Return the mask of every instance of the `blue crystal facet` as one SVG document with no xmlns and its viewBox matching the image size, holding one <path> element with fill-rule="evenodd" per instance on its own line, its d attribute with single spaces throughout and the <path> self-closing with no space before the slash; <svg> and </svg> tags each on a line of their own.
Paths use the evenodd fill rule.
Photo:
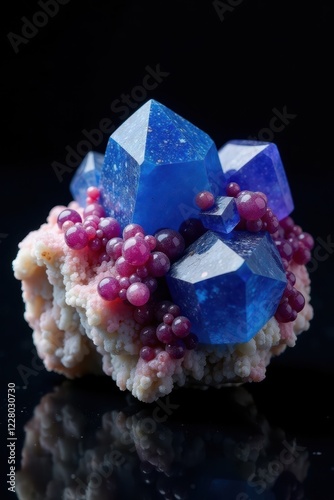
<svg viewBox="0 0 334 500">
<path fill-rule="evenodd" d="M 132 222 L 142 225 L 146 232 L 152 234 L 158 230 L 167 227 L 178 230 L 183 221 L 191 217 L 199 218 L 199 210 L 194 201 L 195 195 L 202 190 L 212 190 L 213 182 L 223 184 L 223 173 L 215 144 L 208 135 L 186 120 L 155 100 L 149 100 L 132 115 L 110 136 L 107 146 L 101 175 L 102 203 L 108 215 L 115 217 L 123 227 Z"/>
<path fill-rule="evenodd" d="M 237 207 L 235 199 L 232 197 L 222 196 L 218 196 L 215 201 L 215 206 L 209 210 L 200 212 L 200 218 L 205 228 L 224 233 L 229 233 L 233 230 L 240 220 L 240 216 Z"/>
<path fill-rule="evenodd" d="M 85 156 L 75 173 L 70 184 L 70 190 L 73 197 L 79 204 L 80 206 L 85 207 L 86 203 L 86 192 L 88 187 L 93 186 L 99 186 L 100 180 L 100 176 L 104 160 L 104 155 L 96 152 L 91 151 Z"/>
<path fill-rule="evenodd" d="M 266 142 L 243 140 L 234 140 L 226 143 L 218 152 L 224 174 L 225 181 L 224 190 L 229 182 L 235 182 L 239 184 L 242 190 L 261 191 L 265 193 L 268 199 L 268 205 L 273 211 L 280 221 L 292 212 L 294 208 L 293 200 L 283 164 L 277 147 L 274 143 Z"/>
<path fill-rule="evenodd" d="M 197 334 L 201 343 L 208 344 L 223 344 L 247 342 L 255 335 L 274 314 L 284 291 L 287 280 L 280 256 L 272 238 L 268 232 L 253 233 L 245 231 L 234 231 L 227 235 L 212 231 L 208 231 L 188 247 L 184 256 L 173 264 L 166 278 L 172 298 L 181 309 L 183 314 L 191 320 L 193 333 Z"/>
</svg>

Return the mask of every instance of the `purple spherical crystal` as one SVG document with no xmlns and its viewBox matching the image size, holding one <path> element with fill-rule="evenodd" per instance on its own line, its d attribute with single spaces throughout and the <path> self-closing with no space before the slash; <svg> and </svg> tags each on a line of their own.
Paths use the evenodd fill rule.
<svg viewBox="0 0 334 500">
<path fill-rule="evenodd" d="M 119 282 L 120 288 L 123 289 L 127 289 L 130 285 L 131 284 L 129 278 L 125 276 L 121 277 L 120 276 Z"/>
<path fill-rule="evenodd" d="M 97 216 L 97 215 L 91 214 L 93 215 L 89 215 L 84 218 L 84 224 L 88 224 L 91 225 L 97 229 L 98 225 L 100 221 L 100 217 Z"/>
<path fill-rule="evenodd" d="M 126 240 L 131 237 L 137 236 L 135 235 L 138 234 L 138 233 L 143 235 L 144 236 L 145 234 L 144 229 L 139 224 L 131 223 L 132 224 L 128 224 L 123 230 L 123 239 Z"/>
<path fill-rule="evenodd" d="M 100 238 L 95 237 L 88 242 L 88 246 L 92 251 L 97 252 L 101 250 L 102 246 L 102 242 Z"/>
<path fill-rule="evenodd" d="M 150 323 L 154 323 L 155 315 L 155 310 L 154 306 L 150 301 L 142 306 L 136 308 L 134 312 L 134 317 L 135 321 L 141 325 L 149 325 Z"/>
<path fill-rule="evenodd" d="M 136 268 L 127 262 L 123 256 L 121 256 L 116 260 L 115 264 L 116 270 L 121 276 L 124 276 L 129 277 L 130 275 L 135 273 Z"/>
<path fill-rule="evenodd" d="M 134 266 L 140 266 L 145 264 L 148 260 L 151 254 L 149 245 L 143 238 L 137 237 L 130 237 L 124 241 L 122 250 L 122 254 L 125 260 L 130 264 Z"/>
<path fill-rule="evenodd" d="M 150 361 L 155 358 L 155 350 L 151 347 L 147 346 L 143 346 L 140 351 L 140 357 L 145 361 Z"/>
<path fill-rule="evenodd" d="M 156 331 L 156 335 L 159 340 L 165 344 L 171 343 L 175 338 L 171 326 L 168 325 L 164 323 L 161 323 L 157 326 Z"/>
<path fill-rule="evenodd" d="M 106 252 L 115 260 L 117 260 L 122 254 L 123 241 L 122 238 L 118 237 L 114 237 L 109 240 L 106 245 Z"/>
<path fill-rule="evenodd" d="M 169 312 L 170 312 L 169 308 L 175 304 L 169 300 L 164 300 L 159 302 L 155 305 L 154 314 L 155 312 L 155 317 L 157 321 L 162 322 L 163 320 L 164 315 Z"/>
<path fill-rule="evenodd" d="M 101 297 L 105 300 L 110 301 L 114 300 L 118 297 L 120 289 L 120 285 L 117 279 L 113 277 L 106 277 L 101 280 L 98 285 L 98 292 Z"/>
<path fill-rule="evenodd" d="M 145 326 L 140 332 L 140 340 L 144 346 L 157 347 L 155 346 L 159 345 L 159 341 L 156 335 L 156 328 L 153 326 Z"/>
<path fill-rule="evenodd" d="M 177 339 L 172 342 L 167 344 L 165 348 L 166 352 L 169 354 L 172 359 L 181 359 L 185 356 L 186 347 L 182 339 Z"/>
<path fill-rule="evenodd" d="M 293 321 L 296 317 L 297 314 L 287 300 L 285 300 L 280 303 L 276 311 L 275 316 L 276 320 L 283 323 Z"/>
<path fill-rule="evenodd" d="M 304 246 L 310 250 L 312 250 L 314 246 L 314 240 L 311 234 L 310 234 L 306 232 L 302 232 L 298 237 L 298 241 L 302 242 Z"/>
<path fill-rule="evenodd" d="M 300 242 L 298 248 L 294 251 L 293 255 L 293 259 L 297 264 L 301 265 L 305 265 L 310 261 L 311 257 L 311 251 L 307 248 L 301 243 Z"/>
<path fill-rule="evenodd" d="M 153 277 L 147 277 L 142 279 L 142 283 L 143 283 L 147 286 L 151 293 L 155 292 L 157 290 L 158 284 L 157 279 Z"/>
<path fill-rule="evenodd" d="M 240 184 L 234 183 L 236 182 L 232 182 L 228 184 L 226 188 L 226 195 L 230 197 L 235 197 L 240 193 L 241 189 L 239 185 Z"/>
<path fill-rule="evenodd" d="M 166 313 L 163 317 L 163 322 L 168 325 L 172 325 L 172 324 L 174 320 L 175 319 L 173 315 L 169 313 Z"/>
<path fill-rule="evenodd" d="M 133 305 L 137 306 L 141 306 L 147 303 L 150 297 L 150 292 L 149 288 L 143 283 L 139 282 L 138 283 L 134 283 L 129 286 L 127 290 L 126 297 L 129 302 Z"/>
<path fill-rule="evenodd" d="M 175 304 L 172 303 L 168 308 L 168 313 L 169 313 L 174 316 L 174 318 L 181 315 L 181 310 L 179 306 Z"/>
<path fill-rule="evenodd" d="M 275 243 L 280 254 L 280 256 L 288 261 L 290 261 L 293 255 L 293 249 L 290 243 L 286 240 L 277 239 L 276 238 Z"/>
<path fill-rule="evenodd" d="M 297 290 L 296 291 L 290 299 L 289 297 L 289 303 L 294 310 L 298 313 L 299 312 L 304 308 L 305 304 L 305 299 L 302 293 Z"/>
<path fill-rule="evenodd" d="M 144 238 L 144 239 L 148 244 L 151 251 L 155 249 L 157 243 L 156 238 L 152 235 L 146 235 Z"/>
<path fill-rule="evenodd" d="M 148 277 L 148 273 L 149 274 L 147 269 L 146 266 L 139 266 L 136 270 L 136 274 L 142 279 Z"/>
<path fill-rule="evenodd" d="M 178 231 L 171 229 L 166 228 L 159 231 L 155 234 L 156 241 L 156 245 L 155 249 L 166 254 L 170 260 L 170 261 L 174 261 L 180 258 L 185 248 L 185 241 L 182 235 Z"/>
<path fill-rule="evenodd" d="M 187 336 L 190 332 L 191 327 L 191 323 L 189 319 L 187 317 L 183 316 L 179 316 L 174 319 L 174 320 L 172 324 L 172 330 L 174 334 L 178 337 L 182 338 Z"/>
<path fill-rule="evenodd" d="M 88 205 L 87 205 L 85 209 L 84 210 L 84 215 L 85 219 L 86 217 L 91 215 L 95 215 L 99 217 L 104 217 L 105 215 L 105 211 L 103 207 L 97 203 L 92 203 Z"/>
<path fill-rule="evenodd" d="M 240 217 L 241 217 L 247 220 L 256 220 L 261 218 L 266 212 L 267 204 L 264 198 L 258 193 L 250 191 L 245 190 L 240 192 L 236 198 L 237 207 Z"/>
<path fill-rule="evenodd" d="M 201 191 L 196 195 L 195 200 L 196 205 L 202 210 L 206 211 L 213 207 L 215 203 L 215 199 L 214 194 L 208 191 Z"/>
<path fill-rule="evenodd" d="M 64 222 L 71 221 L 73 224 L 82 222 L 82 218 L 78 212 L 72 209 L 67 208 L 60 212 L 57 219 L 57 223 L 59 228 L 62 229 Z"/>
<path fill-rule="evenodd" d="M 78 250 L 85 248 L 88 242 L 88 236 L 83 226 L 76 226 L 76 225 L 71 227 L 66 231 L 65 235 L 65 239 L 66 243 L 69 247 L 73 249 Z"/>
<path fill-rule="evenodd" d="M 158 251 L 153 251 L 147 263 L 147 268 L 151 276 L 156 277 L 161 277 L 165 275 L 169 271 L 170 267 L 170 261 L 168 257 L 165 253 Z"/>
<path fill-rule="evenodd" d="M 102 231 L 103 234 L 108 240 L 115 237 L 119 237 L 121 233 L 121 227 L 117 220 L 111 217 L 105 217 L 100 220 L 100 221 L 98 225 L 98 229 Z"/>
</svg>

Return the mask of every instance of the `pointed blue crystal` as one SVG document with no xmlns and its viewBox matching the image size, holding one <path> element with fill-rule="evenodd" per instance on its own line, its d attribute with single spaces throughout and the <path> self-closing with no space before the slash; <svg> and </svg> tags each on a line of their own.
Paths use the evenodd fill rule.
<svg viewBox="0 0 334 500">
<path fill-rule="evenodd" d="M 230 233 L 236 226 L 240 220 L 240 217 L 234 197 L 221 196 L 217 196 L 215 202 L 215 206 L 209 210 L 200 212 L 200 218 L 205 228 L 220 232 L 226 233 Z"/>
<path fill-rule="evenodd" d="M 220 344 L 247 342 L 256 334 L 275 313 L 287 283 L 286 275 L 276 245 L 268 232 L 253 233 L 246 231 L 234 231 L 226 235 L 222 233 L 208 231 L 188 247 L 184 256 L 173 264 L 166 278 L 172 298 L 181 309 L 183 314 L 189 318 L 192 324 L 192 332 L 197 335 L 201 343 Z"/>
<path fill-rule="evenodd" d="M 294 208 L 293 200 L 283 164 L 277 147 L 274 143 L 266 142 L 243 140 L 233 140 L 226 143 L 218 152 L 225 178 L 224 187 L 224 191 L 228 183 L 235 182 L 239 184 L 242 190 L 260 191 L 266 194 L 268 201 L 268 205 L 273 211 L 280 221 L 292 212 Z"/>
<path fill-rule="evenodd" d="M 115 217 L 123 227 L 132 222 L 142 225 L 146 232 L 152 234 L 158 230 L 167 227 L 177 230 L 185 219 L 199 216 L 199 210 L 194 201 L 195 195 L 201 190 L 212 190 L 212 181 L 223 183 L 223 174 L 215 144 L 207 134 L 168 108 L 154 100 L 149 100 L 134 113 L 110 136 L 107 146 L 101 175 L 102 203 L 108 215 Z"/>
<path fill-rule="evenodd" d="M 70 183 L 70 190 L 74 199 L 78 202 L 80 206 L 85 207 L 86 205 L 86 192 L 88 187 L 93 186 L 99 186 L 100 182 L 100 176 L 104 160 L 104 155 L 100 153 L 89 151 L 77 169 Z"/>
</svg>

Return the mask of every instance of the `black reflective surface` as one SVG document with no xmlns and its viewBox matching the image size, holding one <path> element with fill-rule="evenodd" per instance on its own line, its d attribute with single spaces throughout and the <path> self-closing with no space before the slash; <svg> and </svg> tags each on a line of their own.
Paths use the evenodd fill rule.
<svg viewBox="0 0 334 500">
<path fill-rule="evenodd" d="M 320 394 L 318 376 L 311 372 L 273 367 L 264 383 L 215 390 L 201 391 L 180 389 L 152 404 L 140 403 L 131 396 L 118 390 L 111 381 L 104 377 L 85 377 L 80 380 L 70 381 L 46 375 L 42 385 L 45 390 L 38 390 L 37 377 L 26 387 L 17 387 L 16 396 L 22 407 L 18 420 L 18 451 L 22 457 L 16 478 L 16 489 L 19 499 L 108 498 L 125 499 L 139 498 L 146 499 L 257 499 L 331 499 L 334 470 L 333 450 L 334 445 L 332 404 L 330 400 L 331 384 L 327 381 L 321 381 L 324 395 Z M 35 404 L 30 403 L 30 394 L 34 394 Z"/>
<path fill-rule="evenodd" d="M 331 500 L 334 495 L 334 419 L 333 408 L 334 354 L 333 288 L 334 264 L 332 150 L 333 82 L 330 63 L 332 30 L 329 1 L 307 5 L 303 2 L 252 0 L 215 2 L 207 1 L 94 1 L 80 2 L 73 0 L 61 3 L 55 16 L 35 17 L 42 7 L 35 1 L 10 3 L 1 19 L 2 33 L 1 123 L 0 298 L 1 330 L 0 360 L 1 380 L 1 498 L 66 500 L 79 499 L 198 499 L 213 500 L 284 499 Z M 82 153 L 88 133 L 94 150 L 104 153 L 109 134 L 101 128 L 120 125 L 138 106 L 146 91 L 146 98 L 156 98 L 207 132 L 219 147 L 229 140 L 253 138 L 274 141 L 279 148 L 295 202 L 294 219 L 317 240 L 310 269 L 314 315 L 310 329 L 299 337 L 296 345 L 271 362 L 264 382 L 220 390 L 199 391 L 180 389 L 162 401 L 146 405 L 119 391 L 110 379 L 91 377 L 68 381 L 61 375 L 47 372 L 35 352 L 31 330 L 24 320 L 20 283 L 14 279 L 11 267 L 19 243 L 27 233 L 43 224 L 52 206 L 70 202 L 69 184 L 77 165 L 75 156 L 67 157 L 69 151 Z M 15 384 L 15 440 L 8 439 L 8 384 Z M 15 441 L 16 494 L 8 491 L 10 444 Z M 145 78 L 152 69 L 159 73 L 155 87 L 148 90 Z M 35 19 L 44 26 L 30 32 L 24 25 Z M 17 53 L 10 32 L 25 38 L 25 42 L 16 37 Z"/>
</svg>

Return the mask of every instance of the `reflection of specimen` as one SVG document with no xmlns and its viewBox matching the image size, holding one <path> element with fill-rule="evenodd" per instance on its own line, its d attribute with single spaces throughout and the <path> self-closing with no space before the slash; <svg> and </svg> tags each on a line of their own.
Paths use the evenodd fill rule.
<svg viewBox="0 0 334 500">
<path fill-rule="evenodd" d="M 297 500 L 307 473 L 308 465 L 308 452 L 286 436 L 283 430 L 271 427 L 265 417 L 258 412 L 252 396 L 242 387 L 224 389 L 225 406 L 221 423 L 207 425 L 182 423 L 175 419 L 175 411 L 185 413 L 184 418 L 191 421 L 198 405 L 213 405 L 202 391 L 196 398 L 196 402 L 178 403 L 160 400 L 145 408 L 134 400 L 121 395 L 111 404 L 106 393 L 99 396 L 80 391 L 76 383 L 67 381 L 52 393 L 45 395 L 35 409 L 33 418 L 25 425 L 26 436 L 23 448 L 21 468 L 17 473 L 17 491 L 20 500 L 70 499 L 105 500 L 112 498 L 124 500 L 136 498 L 155 499 L 190 499 L 217 498 L 224 494 L 224 498 L 243 500 L 259 497 L 271 499 L 274 491 L 280 491 L 279 499 L 290 499 L 289 492 L 293 491 L 293 498 Z M 98 408 L 101 413 L 97 413 L 90 408 Z"/>
</svg>

